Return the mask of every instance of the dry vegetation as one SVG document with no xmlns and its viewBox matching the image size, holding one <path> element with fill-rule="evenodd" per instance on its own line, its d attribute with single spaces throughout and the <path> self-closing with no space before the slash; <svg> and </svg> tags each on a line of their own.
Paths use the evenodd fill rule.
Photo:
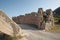
<svg viewBox="0 0 60 40">
<path fill-rule="evenodd" d="M 60 32 L 60 25 L 56 24 L 54 24 L 56 25 L 52 28 L 47 31 L 49 32 Z"/>
<path fill-rule="evenodd" d="M 51 29 L 51 31 L 58 32 L 60 32 L 60 25 L 55 25 L 55 27 Z"/>
</svg>

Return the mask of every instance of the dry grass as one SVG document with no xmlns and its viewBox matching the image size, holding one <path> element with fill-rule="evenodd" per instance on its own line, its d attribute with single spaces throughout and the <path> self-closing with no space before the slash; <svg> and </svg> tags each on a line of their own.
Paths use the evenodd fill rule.
<svg viewBox="0 0 60 40">
<path fill-rule="evenodd" d="M 60 25 L 55 25 L 55 26 L 48 31 L 52 32 L 60 32 Z"/>
</svg>

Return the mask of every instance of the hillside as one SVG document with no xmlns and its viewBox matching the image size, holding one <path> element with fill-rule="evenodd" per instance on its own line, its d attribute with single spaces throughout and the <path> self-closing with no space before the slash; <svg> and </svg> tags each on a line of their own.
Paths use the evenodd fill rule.
<svg viewBox="0 0 60 40">
<path fill-rule="evenodd" d="M 56 8 L 53 12 L 54 12 L 55 21 L 60 22 L 60 7 Z"/>
<path fill-rule="evenodd" d="M 54 10 L 55 14 L 55 16 L 60 17 L 60 7 L 59 7 Z"/>
</svg>

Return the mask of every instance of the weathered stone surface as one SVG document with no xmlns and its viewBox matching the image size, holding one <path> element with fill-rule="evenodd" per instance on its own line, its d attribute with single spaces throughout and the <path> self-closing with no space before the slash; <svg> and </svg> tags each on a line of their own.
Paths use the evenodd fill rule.
<svg viewBox="0 0 60 40">
<path fill-rule="evenodd" d="M 6 25 L 12 26 L 10 27 L 14 30 L 11 30 L 16 34 L 18 34 L 19 30 L 21 33 L 21 28 L 11 19 L 5 14 L 3 13 L 5 12 L 0 11 L 0 17 L 3 21 L 1 22 L 6 21 L 4 22 L 8 24 Z"/>
<path fill-rule="evenodd" d="M 13 31 L 11 30 L 13 30 L 11 26 L 9 24 L 2 20 L 2 18 L 0 18 L 0 31 L 6 34 L 14 36 L 13 35 Z"/>
<path fill-rule="evenodd" d="M 14 36 L 22 36 L 22 31 L 19 25 L 18 25 L 11 19 L 2 11 L 0 9 L 0 32 L 4 33 L 8 35 L 12 36 L 16 35 Z"/>
</svg>

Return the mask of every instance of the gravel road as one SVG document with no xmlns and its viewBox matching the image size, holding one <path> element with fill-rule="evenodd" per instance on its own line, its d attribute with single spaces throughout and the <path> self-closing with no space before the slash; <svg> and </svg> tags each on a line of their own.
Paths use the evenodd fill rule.
<svg viewBox="0 0 60 40">
<path fill-rule="evenodd" d="M 34 26 L 23 24 L 19 24 L 24 31 L 30 35 L 27 37 L 25 37 L 29 40 L 60 40 L 60 33 L 56 33 L 46 32 L 43 30 L 37 30 L 39 29 L 32 27 Z"/>
</svg>

